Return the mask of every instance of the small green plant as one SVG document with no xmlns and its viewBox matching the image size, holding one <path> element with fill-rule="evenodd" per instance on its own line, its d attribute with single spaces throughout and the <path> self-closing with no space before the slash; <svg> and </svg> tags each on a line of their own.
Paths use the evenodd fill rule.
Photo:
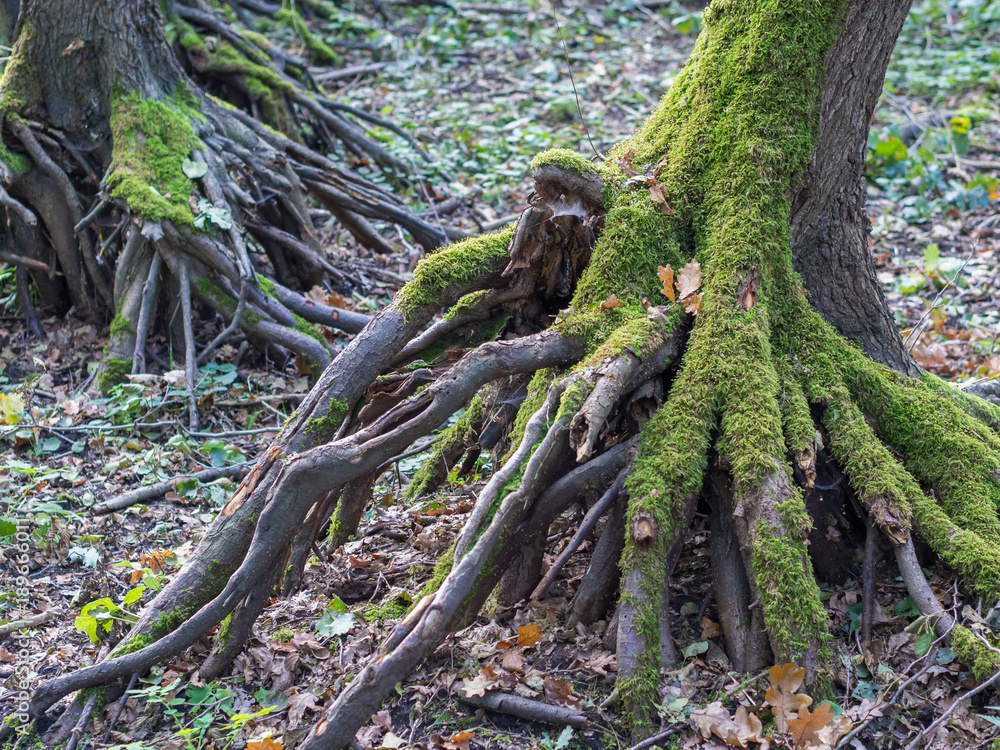
<svg viewBox="0 0 1000 750">
<path fill-rule="evenodd" d="M 130 626 L 138 622 L 138 617 L 126 609 L 139 601 L 147 587 L 142 584 L 131 589 L 125 594 L 120 603 L 115 603 L 112 599 L 105 597 L 91 602 L 83 607 L 79 616 L 75 618 L 74 625 L 76 629 L 87 634 L 93 644 L 99 643 L 103 640 L 102 635 L 109 633 L 116 622 L 121 622 Z"/>
</svg>

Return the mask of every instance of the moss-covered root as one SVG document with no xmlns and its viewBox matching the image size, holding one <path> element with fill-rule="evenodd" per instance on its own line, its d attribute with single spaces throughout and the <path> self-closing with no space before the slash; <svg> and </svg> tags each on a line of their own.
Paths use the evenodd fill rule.
<svg viewBox="0 0 1000 750">
<path fill-rule="evenodd" d="M 688 526 L 707 465 L 707 458 L 715 415 L 713 394 L 710 389 L 708 360 L 686 357 L 666 403 L 643 427 L 635 465 L 626 482 L 629 501 L 624 551 L 622 556 L 623 584 L 620 600 L 618 642 L 619 689 L 628 715 L 629 724 L 637 735 L 645 734 L 650 729 L 651 709 L 656 703 L 662 657 L 662 612 L 665 566 L 671 547 Z"/>
<path fill-rule="evenodd" d="M 435 440 L 431 448 L 431 455 L 426 458 L 406 489 L 404 495 L 405 499 L 412 500 L 434 491 L 446 478 L 453 465 L 478 434 L 478 427 L 481 423 L 485 407 L 485 401 L 481 394 L 477 394 L 455 424 L 443 430 Z"/>
</svg>

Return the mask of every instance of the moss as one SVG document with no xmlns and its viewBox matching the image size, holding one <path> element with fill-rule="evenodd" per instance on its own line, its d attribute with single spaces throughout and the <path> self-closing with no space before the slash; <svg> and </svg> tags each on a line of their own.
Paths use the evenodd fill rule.
<svg viewBox="0 0 1000 750">
<path fill-rule="evenodd" d="M 279 10 L 275 15 L 276 20 L 289 26 L 301 37 L 305 46 L 311 53 L 315 61 L 319 63 L 338 63 L 339 55 L 326 43 L 312 32 L 298 13 L 293 8 Z"/>
<path fill-rule="evenodd" d="M 408 594 L 402 593 L 395 596 L 388 597 L 379 604 L 366 606 L 362 613 L 366 622 L 372 623 L 376 622 L 381 623 L 387 620 L 398 619 L 405 616 L 413 602 Z"/>
<path fill-rule="evenodd" d="M 228 642 L 232 635 L 232 628 L 233 612 L 230 612 L 219 624 L 215 638 L 216 644 L 223 645 Z"/>
<path fill-rule="evenodd" d="M 985 400 L 967 393 L 935 375 L 924 372 L 920 378 L 921 382 L 930 389 L 952 401 L 963 411 L 992 428 L 995 432 L 1000 432 L 1000 408 Z"/>
<path fill-rule="evenodd" d="M 585 177 L 598 177 L 599 173 L 597 167 L 585 158 L 573 151 L 566 149 L 550 149 L 542 152 L 535 156 L 530 165 L 530 169 L 534 170 L 546 166 L 555 166 Z"/>
<path fill-rule="evenodd" d="M 31 166 L 31 162 L 29 157 L 22 154 L 16 153 L 7 148 L 7 146 L 0 141 L 0 161 L 16 174 L 21 174 L 27 172 Z"/>
<path fill-rule="evenodd" d="M 14 43 L 11 53 L 0 78 L 0 112 L 9 117 L 26 115 L 34 109 L 41 97 L 41 77 L 31 61 L 32 53 L 31 48 L 36 36 L 34 25 L 31 18 L 26 18 L 22 24 L 20 33 Z"/>
<path fill-rule="evenodd" d="M 448 320 L 453 320 L 454 318 L 473 314 L 490 294 L 488 290 L 481 290 L 464 295 L 448 311 L 444 317 Z"/>
<path fill-rule="evenodd" d="M 483 276 L 497 270 L 498 265 L 508 258 L 507 248 L 513 232 L 511 227 L 495 232 L 477 236 L 454 244 L 427 256 L 418 263 L 412 280 L 401 289 L 396 299 L 399 308 L 407 317 L 417 310 L 440 301 L 443 294 L 449 287 L 470 285 Z"/>
<path fill-rule="evenodd" d="M 168 220 L 177 225 L 193 226 L 195 217 L 188 202 L 195 183 L 183 173 L 182 163 L 193 151 L 202 147 L 191 126 L 190 109 L 181 97 L 169 103 L 143 98 L 136 92 L 113 96 L 111 122 L 113 137 L 112 160 L 108 182 L 114 196 L 124 199 L 136 214 L 148 221 Z"/>
<path fill-rule="evenodd" d="M 295 631 L 288 627 L 281 627 L 272 634 L 272 639 L 280 643 L 287 643 L 294 637 Z"/>
<path fill-rule="evenodd" d="M 336 432 L 348 410 L 348 405 L 346 401 L 338 399 L 332 399 L 328 405 L 326 414 L 320 417 L 314 417 L 307 420 L 305 428 L 306 432 L 311 435 L 317 444 L 327 443 Z"/>
<path fill-rule="evenodd" d="M 98 377 L 97 384 L 98 390 L 102 393 L 107 394 L 114 386 L 127 381 L 132 369 L 132 362 L 128 360 L 113 358 L 102 360 L 101 367 L 101 371 Z"/>
<path fill-rule="evenodd" d="M 298 314 L 293 313 L 294 323 L 294 329 L 300 333 L 319 342 L 324 348 L 328 346 L 328 342 L 320 330 L 313 324 Z"/>
<path fill-rule="evenodd" d="M 435 594 L 451 571 L 454 560 L 454 547 L 452 546 L 439 557 L 434 567 L 431 579 L 427 581 L 416 600 L 418 602 L 428 595 Z"/>
<path fill-rule="evenodd" d="M 448 462 L 455 459 L 451 456 L 475 436 L 474 429 L 481 419 L 485 406 L 485 400 L 478 393 L 469 404 L 465 411 L 453 425 L 441 431 L 431 447 L 431 455 L 423 462 L 404 492 L 404 498 L 411 501 L 427 492 L 427 488 L 437 481 L 442 471 L 447 472 L 450 467 Z"/>
<path fill-rule="evenodd" d="M 108 703 L 107 686 L 98 686 L 85 688 L 80 691 L 81 698 L 86 702 L 92 696 L 96 696 L 95 710 L 99 710 Z"/>
<path fill-rule="evenodd" d="M 135 330 L 131 325 L 130 320 L 125 316 L 119 313 L 113 319 L 109 327 L 109 335 L 113 338 L 120 335 L 127 334 L 135 335 Z"/>
<path fill-rule="evenodd" d="M 953 629 L 951 635 L 950 647 L 954 650 L 959 661 L 970 669 L 977 682 L 983 682 L 995 676 L 1000 670 L 1000 656 L 992 651 L 967 628 L 957 623 Z M 992 645 L 996 648 L 996 644 Z"/>
</svg>

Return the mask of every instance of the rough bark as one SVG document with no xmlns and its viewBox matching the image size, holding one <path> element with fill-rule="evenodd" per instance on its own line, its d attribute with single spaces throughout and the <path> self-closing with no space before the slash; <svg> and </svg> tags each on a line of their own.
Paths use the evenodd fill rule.
<svg viewBox="0 0 1000 750">
<path fill-rule="evenodd" d="M 791 213 L 792 245 L 795 267 L 809 291 L 811 305 L 845 337 L 859 342 L 866 353 L 875 360 L 909 376 L 918 376 L 921 371 L 905 348 L 886 303 L 874 269 L 869 244 L 870 223 L 866 209 L 867 186 L 863 176 L 869 128 L 895 42 L 909 11 L 910 0 L 852 3 L 846 7 L 844 27 L 827 58 L 827 74 L 823 91 L 819 138 L 811 164 L 795 194 Z"/>
</svg>

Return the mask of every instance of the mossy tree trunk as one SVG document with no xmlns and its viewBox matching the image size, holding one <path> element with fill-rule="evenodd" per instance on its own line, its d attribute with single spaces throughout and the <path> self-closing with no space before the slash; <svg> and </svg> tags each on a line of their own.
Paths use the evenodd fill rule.
<svg viewBox="0 0 1000 750">
<path fill-rule="evenodd" d="M 404 179 L 403 168 L 349 118 L 354 110 L 327 99 L 309 76 L 307 64 L 201 0 L 165 4 L 153 0 L 23 0 L 14 34 L 14 49 L 0 84 L 3 147 L 0 151 L 0 203 L 12 244 L 4 259 L 21 265 L 33 279 L 39 304 L 48 314 L 69 312 L 110 326 L 111 340 L 99 380 L 103 389 L 145 368 L 147 338 L 159 319 L 177 318 L 199 301 L 206 314 L 222 316 L 225 335 L 244 334 L 251 342 L 300 356 L 318 375 L 330 360 L 330 348 L 315 323 L 355 333 L 369 321 L 367 316 L 314 303 L 302 293 L 319 283 L 344 281 L 344 273 L 332 265 L 319 243 L 309 194 L 365 244 L 385 253 L 394 249 L 369 223 L 374 218 L 396 223 L 428 250 L 446 242 L 446 231 L 423 220 L 386 192 L 321 155 L 344 149 L 373 156 Z M 189 316 L 183 314 L 183 338 L 172 349 L 186 353 L 190 373 L 221 341 L 197 340 Z M 299 12 L 265 4 L 261 7 L 311 41 L 307 48 L 327 61 L 332 51 L 309 32 Z M 180 289 L 181 299 L 168 299 L 167 287 Z M 163 303 L 172 303 L 167 316 L 154 315 Z M 361 111 L 366 120 L 395 127 Z M 165 19 L 170 21 L 171 39 L 165 35 Z"/>
<path fill-rule="evenodd" d="M 318 517 L 333 518 L 332 534 L 341 541 L 357 529 L 359 485 L 479 393 L 475 410 L 442 436 L 431 461 L 456 460 L 456 444 L 506 454 L 419 602 L 363 670 L 329 706 L 302 746 L 311 750 L 346 747 L 357 730 L 444 635 L 470 621 L 510 567 L 535 556 L 553 521 L 583 500 L 616 514 L 596 549 L 589 589 L 607 592 L 615 587 L 609 556 L 621 555 L 617 628 L 619 686 L 631 728 L 640 736 L 651 729 L 661 673 L 674 654 L 670 636 L 669 575 L 699 501 L 716 517 L 714 533 L 734 542 L 713 554 L 721 619 L 734 660 L 749 670 L 790 660 L 806 667 L 814 689 L 823 690 L 832 671 L 828 625 L 807 541 L 814 525 L 809 509 L 843 501 L 825 490 L 839 483 L 856 498 L 864 519 L 892 547 L 914 600 L 942 631 L 949 626 L 911 554 L 917 536 L 957 571 L 970 592 L 996 599 L 1000 592 L 1000 410 L 917 371 L 893 329 L 867 255 L 860 170 L 867 125 L 907 3 L 887 1 L 716 0 L 704 13 L 705 27 L 690 60 L 647 123 L 597 165 L 567 151 L 545 152 L 532 163 L 537 192 L 516 226 L 454 245 L 421 261 L 414 278 L 331 365 L 267 455 L 240 486 L 187 566 L 152 604 L 133 633 L 102 663 L 44 683 L 33 697 L 36 718 L 69 691 L 121 681 L 184 649 L 225 617 L 230 617 L 214 653 L 231 656 L 256 616 L 271 579 Z M 1000 665 L 977 636 L 955 625 L 951 645 L 978 676 Z M 698 261 L 703 276 L 682 302 L 669 304 L 662 277 Z M 456 364 L 437 364 L 430 351 L 451 345 L 469 350 Z M 515 416 L 502 408 L 533 372 Z M 524 564 L 506 592 L 530 591 Z M 574 607 L 574 619 L 601 615 Z M 210 677 L 226 659 L 210 659 Z M 423 331 L 442 308 L 447 316 Z"/>
</svg>

